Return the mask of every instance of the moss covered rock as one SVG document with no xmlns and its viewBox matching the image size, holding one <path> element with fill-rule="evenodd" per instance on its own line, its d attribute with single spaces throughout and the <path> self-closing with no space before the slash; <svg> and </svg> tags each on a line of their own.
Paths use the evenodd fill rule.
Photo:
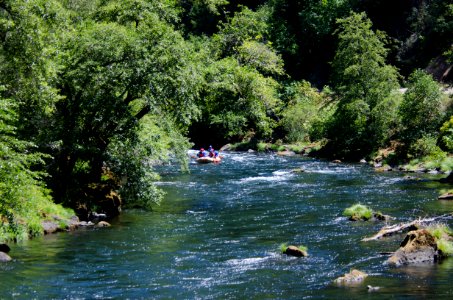
<svg viewBox="0 0 453 300">
<path fill-rule="evenodd" d="M 406 264 L 418 263 L 427 262 L 434 262 L 438 260 L 439 256 L 436 240 L 434 236 L 426 229 L 418 229 L 420 230 L 411 231 L 407 234 L 405 238 L 401 244 L 399 249 L 387 260 L 387 263 L 393 265 L 398 266 Z"/>
</svg>

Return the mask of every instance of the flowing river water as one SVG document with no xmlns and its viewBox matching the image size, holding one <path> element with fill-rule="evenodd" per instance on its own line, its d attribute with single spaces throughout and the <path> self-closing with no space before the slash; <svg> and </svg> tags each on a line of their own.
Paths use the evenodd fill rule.
<svg viewBox="0 0 453 300">
<path fill-rule="evenodd" d="M 453 258 L 438 263 L 394 268 L 384 264 L 388 256 L 380 253 L 395 251 L 403 238 L 403 234 L 377 241 L 361 242 L 361 238 L 374 235 L 384 224 L 372 222 L 351 222 L 341 215 L 344 209 L 356 203 L 362 203 L 402 221 L 453 212 L 453 202 L 437 200 L 438 193 L 446 187 L 435 181 L 439 176 L 415 173 L 416 179 L 407 179 L 404 174 L 396 172 L 378 173 L 368 166 L 356 164 L 339 164 L 299 157 L 281 157 L 269 154 L 227 153 L 222 163 L 202 165 L 191 163 L 191 174 L 181 174 L 176 166 L 165 166 L 160 169 L 162 176 L 159 186 L 167 192 L 164 202 L 152 212 L 129 210 L 113 221 L 110 228 L 80 230 L 46 236 L 12 245 L 10 254 L 15 260 L 0 265 L 0 299 L 7 299 L 221 299 L 453 299 Z M 355 268 L 370 275 L 363 284 L 351 287 L 336 286 L 331 281 Z M 288 257 L 279 251 L 282 243 L 307 246 L 310 257 L 305 258 Z M 379 286 L 379 290 L 372 292 L 367 291 L 366 285 Z M 304 168 L 303 174 L 290 172 L 296 168 Z"/>
</svg>

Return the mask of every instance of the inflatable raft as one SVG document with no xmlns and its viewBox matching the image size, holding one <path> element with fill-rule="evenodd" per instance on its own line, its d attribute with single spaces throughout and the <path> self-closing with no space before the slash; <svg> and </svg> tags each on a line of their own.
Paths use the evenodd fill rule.
<svg viewBox="0 0 453 300">
<path fill-rule="evenodd" d="M 221 161 L 221 158 L 219 157 L 214 158 L 208 157 L 200 157 L 202 158 L 197 158 L 196 161 L 198 163 L 204 164 L 209 163 L 217 163 Z"/>
</svg>

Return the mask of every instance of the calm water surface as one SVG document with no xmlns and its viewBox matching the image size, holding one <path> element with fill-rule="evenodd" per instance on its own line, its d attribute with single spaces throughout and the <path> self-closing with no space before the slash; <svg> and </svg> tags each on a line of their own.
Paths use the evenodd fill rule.
<svg viewBox="0 0 453 300">
<path fill-rule="evenodd" d="M 0 265 L 0 299 L 31 299 L 269 299 L 453 299 L 453 258 L 438 264 L 428 264 L 408 267 L 392 268 L 385 265 L 386 256 L 379 253 L 397 250 L 403 235 L 372 242 L 360 242 L 363 237 L 370 236 L 379 230 L 383 223 L 349 222 L 341 215 L 344 209 L 356 203 L 364 204 L 405 221 L 421 216 L 433 216 L 453 211 L 453 202 L 443 202 L 436 199 L 443 186 L 433 181 L 438 176 L 416 175 L 422 180 L 408 180 L 400 173 L 378 173 L 366 166 L 355 164 L 336 164 L 304 158 L 286 158 L 267 154 L 229 153 L 220 165 L 203 165 L 191 164 L 191 174 L 181 174 L 175 166 L 163 167 L 160 187 L 167 192 L 166 200 L 152 212 L 127 211 L 114 221 L 112 227 L 103 229 L 90 229 L 52 235 L 13 245 L 11 253 L 13 262 Z M 346 288 L 333 285 L 332 281 L 353 268 L 361 269 L 370 275 L 362 285 Z M 306 258 L 293 258 L 280 254 L 279 246 L 284 243 L 307 246 L 310 256 Z M 379 291 L 369 293 L 366 288 L 367 284 L 381 287 Z M 303 168 L 307 172 L 297 174 L 289 172 L 295 168 Z"/>
</svg>

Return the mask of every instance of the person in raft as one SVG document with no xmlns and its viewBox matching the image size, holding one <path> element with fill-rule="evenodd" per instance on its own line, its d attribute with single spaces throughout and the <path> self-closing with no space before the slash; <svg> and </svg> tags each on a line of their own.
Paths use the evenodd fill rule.
<svg viewBox="0 0 453 300">
<path fill-rule="evenodd" d="M 203 149 L 205 148 L 201 148 L 199 152 L 198 151 L 197 156 L 198 158 L 207 157 L 208 155 L 208 153 Z"/>
<path fill-rule="evenodd" d="M 217 158 L 219 155 L 218 151 L 214 150 L 215 149 L 210 146 L 209 155 L 209 157 L 213 158 Z"/>
</svg>

